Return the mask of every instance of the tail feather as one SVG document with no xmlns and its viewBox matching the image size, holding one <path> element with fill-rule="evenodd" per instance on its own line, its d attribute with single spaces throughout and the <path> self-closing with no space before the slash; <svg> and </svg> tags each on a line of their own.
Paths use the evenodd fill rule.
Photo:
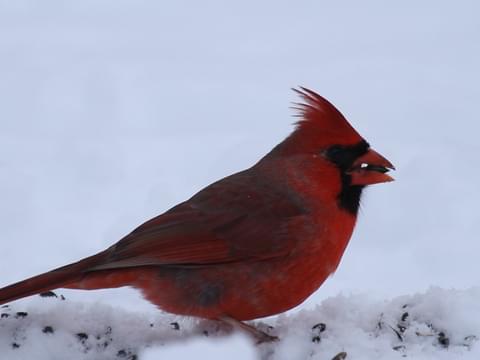
<svg viewBox="0 0 480 360">
<path fill-rule="evenodd" d="M 5 287 L 0 289 L 0 304 L 2 304 L 16 300 L 25 297 L 37 294 L 61 287 L 65 285 L 73 283 L 82 279 L 88 271 L 91 268 L 104 261 L 107 255 L 106 250 L 95 255 L 86 258 L 79 261 L 27 279 Z"/>
</svg>

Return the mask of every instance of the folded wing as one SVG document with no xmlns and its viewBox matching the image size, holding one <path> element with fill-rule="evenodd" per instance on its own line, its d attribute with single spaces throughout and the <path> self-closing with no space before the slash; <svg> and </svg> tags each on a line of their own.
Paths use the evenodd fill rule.
<svg viewBox="0 0 480 360">
<path fill-rule="evenodd" d="M 297 242 L 292 227 L 302 221 L 305 210 L 297 198 L 288 196 L 288 192 L 273 188 L 259 179 L 256 173 L 250 170 L 233 175 L 209 186 L 187 201 L 178 205 L 165 213 L 145 223 L 107 250 L 109 254 L 102 263 L 92 267 L 90 271 L 107 269 L 154 265 L 192 267 L 207 266 L 243 261 L 258 261 L 287 255 L 295 246 Z"/>
</svg>

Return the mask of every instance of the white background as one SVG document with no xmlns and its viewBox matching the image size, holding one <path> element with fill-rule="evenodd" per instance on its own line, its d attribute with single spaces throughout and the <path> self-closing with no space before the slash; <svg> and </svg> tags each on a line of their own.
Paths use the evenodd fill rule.
<svg viewBox="0 0 480 360">
<path fill-rule="evenodd" d="M 217 179 L 250 166 L 290 132 L 293 120 L 289 102 L 297 100 L 290 88 L 299 85 L 310 87 L 334 102 L 371 145 L 397 165 L 396 181 L 367 189 L 356 230 L 337 273 L 301 307 L 310 307 L 333 294 L 362 292 L 381 299 L 421 291 L 432 285 L 462 289 L 478 285 L 479 174 L 478 157 L 480 78 L 480 4 L 476 1 L 345 1 L 332 3 L 320 1 L 162 2 L 150 1 L 0 1 L 0 287 L 103 250 L 144 221 L 171 207 Z M 90 292 L 64 291 L 71 298 L 86 301 L 100 301 L 136 310 L 153 310 L 131 289 Z"/>
</svg>

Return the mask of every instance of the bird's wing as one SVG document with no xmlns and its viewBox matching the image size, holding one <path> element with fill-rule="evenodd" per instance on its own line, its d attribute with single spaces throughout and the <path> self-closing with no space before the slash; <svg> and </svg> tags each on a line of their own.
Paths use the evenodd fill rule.
<svg viewBox="0 0 480 360">
<path fill-rule="evenodd" d="M 293 228 L 304 223 L 305 211 L 298 198 L 292 196 L 284 189 L 275 189 L 263 181 L 254 173 L 247 171 L 231 176 L 209 186 L 187 201 L 156 217 L 145 223 L 110 248 L 110 253 L 103 263 L 99 264 L 90 270 L 95 270 L 155 265 L 191 267 L 208 266 L 243 261 L 254 261 L 283 256 L 291 252 L 297 243 Z"/>
</svg>

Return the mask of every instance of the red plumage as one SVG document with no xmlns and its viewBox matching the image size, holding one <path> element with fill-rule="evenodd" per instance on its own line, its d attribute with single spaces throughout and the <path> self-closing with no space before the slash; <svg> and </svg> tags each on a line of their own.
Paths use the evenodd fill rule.
<svg viewBox="0 0 480 360">
<path fill-rule="evenodd" d="M 267 336 L 238 322 L 283 312 L 299 304 L 318 288 L 337 267 L 354 228 L 360 195 L 365 185 L 393 180 L 385 173 L 394 166 L 372 150 L 335 107 L 313 91 L 303 88 L 297 91 L 305 102 L 298 105 L 301 118 L 294 132 L 251 168 L 227 177 L 210 185 L 186 201 L 145 223 L 103 252 L 75 263 L 0 289 L 0 304 L 23 297 L 60 287 L 83 289 L 93 289 L 132 286 L 141 290 L 147 299 L 162 309 L 173 313 L 225 321 L 246 328 L 265 341 Z"/>
</svg>

